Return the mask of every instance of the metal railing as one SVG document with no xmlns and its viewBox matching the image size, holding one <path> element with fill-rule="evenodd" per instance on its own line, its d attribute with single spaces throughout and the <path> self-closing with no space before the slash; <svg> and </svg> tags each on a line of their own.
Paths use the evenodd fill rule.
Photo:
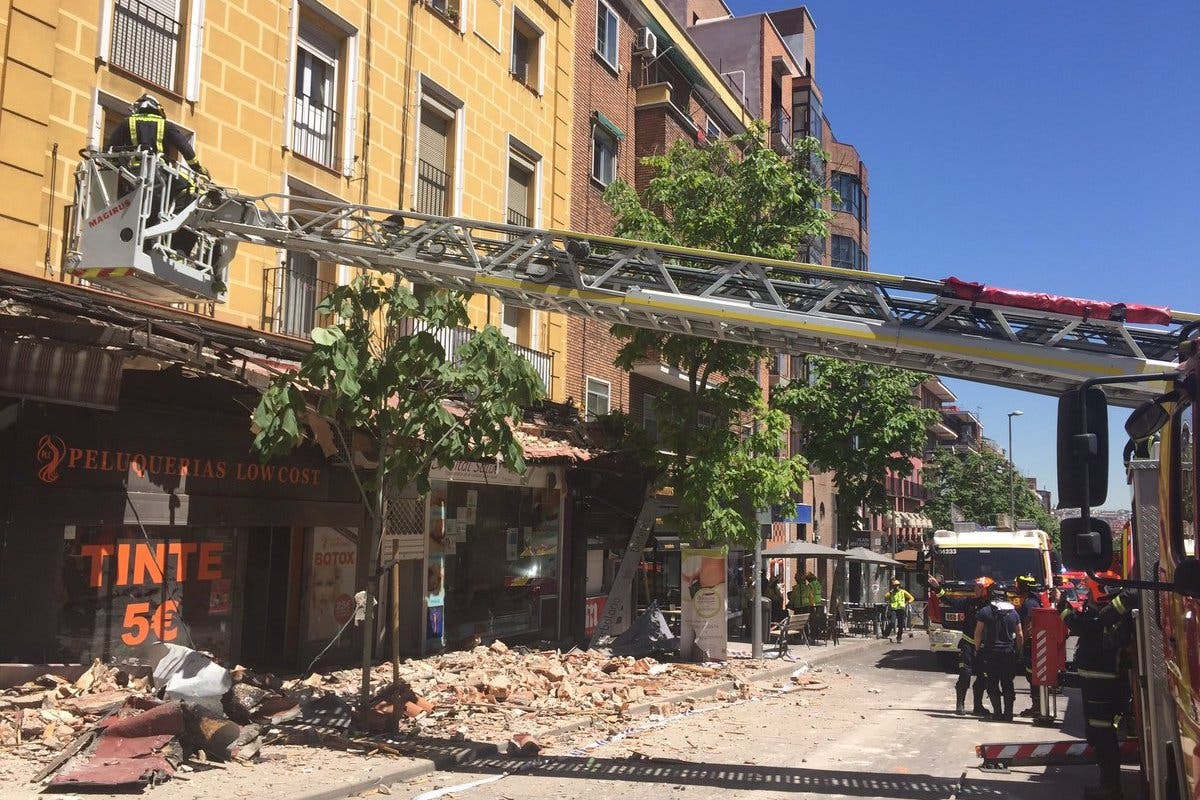
<svg viewBox="0 0 1200 800">
<path fill-rule="evenodd" d="M 180 40 L 181 22 L 139 0 L 115 0 L 113 17 L 111 59 L 112 65 L 168 90 L 175 91 L 177 72 L 176 64 Z"/>
<path fill-rule="evenodd" d="M 787 111 L 779 106 L 771 111 L 770 128 L 771 148 L 784 153 L 792 152 L 792 133 L 791 118 Z"/>
<path fill-rule="evenodd" d="M 333 323 L 333 315 L 317 314 L 316 309 L 318 304 L 337 284 L 321 280 L 312 275 L 294 269 L 290 266 L 264 269 L 264 284 L 262 318 L 263 327 L 276 333 L 308 339 L 313 328 L 326 326 Z"/>
<path fill-rule="evenodd" d="M 338 135 L 340 120 L 338 112 L 330 108 L 312 105 L 306 97 L 297 96 L 294 102 L 294 115 L 292 129 L 292 149 L 294 153 L 328 168 L 337 169 L 339 164 L 338 151 Z"/>
<path fill-rule="evenodd" d="M 423 321 L 409 318 L 401 328 L 400 335 L 410 335 L 427 330 L 431 332 L 444 349 L 447 360 L 453 362 L 460 349 L 476 335 L 476 331 L 465 327 L 445 328 L 431 328 Z M 512 348 L 528 362 L 542 381 L 543 387 L 548 393 L 551 383 L 553 360 L 553 355 L 510 342 Z"/>
<path fill-rule="evenodd" d="M 510 208 L 507 212 L 507 224 L 517 226 L 530 227 L 530 218 L 524 214 Z M 515 232 L 506 234 L 508 241 L 521 239 L 522 235 Z"/>
<path fill-rule="evenodd" d="M 448 202 L 450 183 L 450 174 L 422 159 L 418 159 L 416 210 L 420 213 L 439 215 L 448 213 Z"/>
</svg>

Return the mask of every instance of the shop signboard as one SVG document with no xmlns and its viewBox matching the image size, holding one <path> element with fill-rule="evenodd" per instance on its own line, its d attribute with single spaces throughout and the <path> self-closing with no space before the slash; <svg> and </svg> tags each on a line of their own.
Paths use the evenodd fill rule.
<svg viewBox="0 0 1200 800">
<path fill-rule="evenodd" d="M 706 549 L 686 548 L 681 551 L 681 597 L 682 603 L 680 656 L 686 661 L 724 661 L 727 657 L 727 625 L 726 620 L 727 598 L 726 548 L 712 548 Z"/>
<path fill-rule="evenodd" d="M 355 586 L 357 546 L 355 542 L 334 528 L 315 528 L 309 533 L 310 543 L 308 550 L 310 555 L 307 627 L 307 640 L 312 641 L 325 641 L 334 636 L 353 615 Z"/>
</svg>

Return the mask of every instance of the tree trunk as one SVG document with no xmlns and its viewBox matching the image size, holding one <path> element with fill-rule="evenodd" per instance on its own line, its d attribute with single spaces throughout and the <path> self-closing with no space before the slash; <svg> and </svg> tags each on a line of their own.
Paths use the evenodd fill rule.
<svg viewBox="0 0 1200 800">
<path fill-rule="evenodd" d="M 359 590 L 365 593 L 360 695 L 360 713 L 365 719 L 370 699 L 370 680 L 374 657 L 374 613 L 376 602 L 374 587 L 375 583 L 376 556 L 384 525 L 383 508 L 384 504 L 385 452 L 380 446 L 376 477 L 376 485 L 373 494 L 368 528 L 359 538 L 359 561 L 358 576 Z"/>
</svg>

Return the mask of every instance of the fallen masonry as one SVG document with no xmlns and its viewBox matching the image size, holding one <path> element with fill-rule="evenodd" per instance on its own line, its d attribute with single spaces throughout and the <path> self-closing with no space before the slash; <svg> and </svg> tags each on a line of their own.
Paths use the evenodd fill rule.
<svg viewBox="0 0 1200 800">
<path fill-rule="evenodd" d="M 159 644 L 151 666 L 121 668 L 96 662 L 74 681 L 52 673 L 0 692 L 0 753 L 20 759 L 31 780 L 62 790 L 152 786 L 175 775 L 187 762 L 236 760 L 252 763 L 272 744 L 303 744 L 384 755 L 423 756 L 446 749 L 492 744 L 517 755 L 534 755 L 560 731 L 584 726 L 615 733 L 636 712 L 668 716 L 688 709 L 687 693 L 720 687 L 712 699 L 728 702 L 753 696 L 759 689 L 751 682 L 766 666 L 753 660 L 701 665 L 612 656 L 604 652 L 511 649 L 498 640 L 487 647 L 401 662 L 398 682 L 390 664 L 379 665 L 372 673 L 372 701 L 364 715 L 356 711 L 360 671 L 348 669 L 284 681 L 240 667 L 228 671 L 203 654 L 175 645 Z"/>
</svg>

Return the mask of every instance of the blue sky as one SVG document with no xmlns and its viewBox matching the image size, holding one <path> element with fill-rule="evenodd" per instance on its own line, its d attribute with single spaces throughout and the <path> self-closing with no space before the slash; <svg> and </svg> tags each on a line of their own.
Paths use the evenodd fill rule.
<svg viewBox="0 0 1200 800">
<path fill-rule="evenodd" d="M 1000 4 L 939 0 L 912 3 L 815 0 L 807 4 L 816 24 L 816 78 L 825 96 L 825 111 L 839 139 L 856 145 L 870 170 L 870 268 L 883 272 L 941 278 L 952 275 L 999 286 L 1113 300 L 1161 304 L 1200 312 L 1200 293 L 1185 275 L 1200 259 L 1200 11 L 1197 0 L 1156 0 L 1152 3 L 1014 2 Z M 1056 493 L 1054 455 L 1055 401 L 1051 398 L 950 380 L 962 406 L 980 412 L 986 434 L 1007 448 L 1007 412 L 1024 410 L 1013 426 L 1016 465 Z M 1117 460 L 1120 444 L 1115 443 L 1108 507 L 1128 505 L 1128 494 Z M 733 1 L 735 15 L 788 7 L 795 4 Z M 1110 423 L 1118 432 L 1126 412 L 1114 412 Z"/>
</svg>

